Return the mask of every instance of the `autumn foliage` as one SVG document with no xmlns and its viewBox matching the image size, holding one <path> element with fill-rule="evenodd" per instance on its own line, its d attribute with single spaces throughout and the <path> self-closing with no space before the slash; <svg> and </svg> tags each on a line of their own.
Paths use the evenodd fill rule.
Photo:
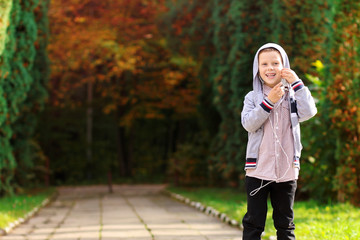
<svg viewBox="0 0 360 240">
<path fill-rule="evenodd" d="M 113 146 L 113 150 L 107 150 L 109 162 L 102 165 L 115 165 L 114 169 L 122 176 L 130 176 L 136 173 L 133 149 L 137 136 L 142 135 L 137 130 L 137 121 L 145 120 L 154 121 L 159 125 L 161 121 L 174 122 L 193 117 L 196 113 L 196 108 L 198 92 L 198 83 L 194 77 L 196 65 L 192 59 L 172 55 L 167 47 L 167 39 L 159 32 L 158 18 L 167 10 L 163 1 L 130 0 L 118 1 L 104 0 L 106 1 L 89 0 L 83 1 L 64 0 L 60 1 L 52 1 L 49 15 L 51 26 L 51 37 L 49 47 L 49 54 L 52 64 L 52 71 L 49 89 L 50 93 L 49 105 L 50 115 L 57 116 L 66 109 L 72 109 L 78 112 L 82 112 L 84 107 L 88 108 L 87 122 L 95 121 L 100 115 L 105 119 L 112 119 L 113 129 L 107 139 L 103 139 L 96 133 L 98 125 L 106 123 L 94 122 L 94 127 L 87 130 L 88 147 L 96 149 L 100 143 L 109 141 L 108 146 Z M 161 143 L 164 153 L 160 156 L 167 155 L 172 151 L 167 143 Z M 95 156 L 90 165 L 101 164 L 101 160 Z M 174 142 L 172 134 L 162 136 L 167 141 Z M 85 137 L 80 129 L 76 134 L 82 142 Z M 53 146 L 48 144 L 45 148 L 51 155 Z M 111 160 L 111 151 L 117 154 L 116 161 Z M 50 131 L 57 131 L 55 126 L 49 126 Z M 171 123 L 167 131 L 174 131 Z M 61 160 L 54 160 L 54 165 Z M 79 159 L 85 157 L 78 154 Z M 88 134 L 94 134 L 93 138 Z"/>
<path fill-rule="evenodd" d="M 161 117 L 159 109 L 174 108 L 178 113 L 194 112 L 193 100 L 197 90 L 180 88 L 176 91 L 177 86 L 185 83 L 192 76 L 191 68 L 171 61 L 171 57 L 165 47 L 166 43 L 159 34 L 156 23 L 157 16 L 166 10 L 162 1 L 144 1 L 140 0 L 114 1 L 97 1 L 93 0 L 81 1 L 62 0 L 52 2 L 49 14 L 52 25 L 49 53 L 52 61 L 51 90 L 51 103 L 55 106 L 78 106 L 85 103 L 80 93 L 89 81 L 94 83 L 94 92 L 97 96 L 107 100 L 102 110 L 107 114 L 116 111 L 121 111 L 121 120 L 123 124 L 130 124 L 131 120 L 138 117 L 152 118 Z"/>
</svg>

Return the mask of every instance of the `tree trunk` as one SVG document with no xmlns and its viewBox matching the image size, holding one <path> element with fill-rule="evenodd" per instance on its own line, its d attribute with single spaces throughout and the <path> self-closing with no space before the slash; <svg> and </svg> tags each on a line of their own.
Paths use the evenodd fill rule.
<svg viewBox="0 0 360 240">
<path fill-rule="evenodd" d="M 128 177 L 132 177 L 132 172 L 133 164 L 132 166 L 133 160 L 133 151 L 135 135 L 135 131 L 133 127 L 131 127 L 128 140 L 127 163 L 127 175 Z"/>
<path fill-rule="evenodd" d="M 172 123 L 170 119 L 168 119 L 166 126 L 166 130 L 164 138 L 164 149 L 163 153 L 162 160 L 161 168 L 162 172 L 166 172 L 167 168 L 167 163 L 169 154 L 172 144 Z"/>
<path fill-rule="evenodd" d="M 92 134 L 93 126 L 93 108 L 92 104 L 93 98 L 93 85 L 92 81 L 89 81 L 87 85 L 87 141 L 86 158 L 87 160 L 86 165 L 87 177 L 90 178 L 90 172 L 89 172 L 91 161 L 92 163 L 92 142 L 93 138 Z"/>
<path fill-rule="evenodd" d="M 113 193 L 112 182 L 112 173 L 110 168 L 108 171 L 108 185 L 109 193 Z"/>
<path fill-rule="evenodd" d="M 181 129 L 181 122 L 176 120 L 175 124 L 173 121 L 169 119 L 168 122 L 167 126 L 167 130 L 165 134 L 165 139 L 163 157 L 162 170 L 163 172 L 167 171 L 169 156 L 177 150 L 177 145 L 179 137 L 180 135 L 181 137 L 181 132 L 179 132 Z"/>
<path fill-rule="evenodd" d="M 50 161 L 48 157 L 46 155 L 45 160 L 45 167 L 46 171 L 45 169 L 44 180 L 45 186 L 48 187 L 50 186 Z"/>
<path fill-rule="evenodd" d="M 125 136 L 124 132 L 125 132 L 124 128 L 120 126 L 117 123 L 117 147 L 118 159 L 120 170 L 120 176 L 122 177 L 126 177 L 127 164 L 126 163 L 126 155 L 124 150 L 125 148 L 125 142 L 124 140 Z"/>
</svg>

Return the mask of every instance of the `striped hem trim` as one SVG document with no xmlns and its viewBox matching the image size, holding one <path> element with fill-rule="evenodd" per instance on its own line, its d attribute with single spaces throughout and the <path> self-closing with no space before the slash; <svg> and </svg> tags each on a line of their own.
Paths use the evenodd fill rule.
<svg viewBox="0 0 360 240">
<path fill-rule="evenodd" d="M 249 168 L 254 167 L 256 167 L 256 163 L 246 163 L 245 167 Z"/>
<path fill-rule="evenodd" d="M 269 113 L 273 108 L 275 106 L 271 103 L 270 102 L 270 101 L 265 98 L 260 105 L 265 111 Z"/>
<path fill-rule="evenodd" d="M 294 157 L 294 162 L 293 163 L 295 167 L 300 167 L 300 161 L 299 157 Z"/>
<path fill-rule="evenodd" d="M 295 92 L 303 88 L 304 86 L 303 82 L 300 80 L 297 81 L 291 84 L 291 86 Z"/>
</svg>

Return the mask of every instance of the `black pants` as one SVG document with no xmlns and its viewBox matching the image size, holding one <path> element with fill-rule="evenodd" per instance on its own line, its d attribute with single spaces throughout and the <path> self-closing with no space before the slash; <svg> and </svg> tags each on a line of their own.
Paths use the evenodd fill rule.
<svg viewBox="0 0 360 240">
<path fill-rule="evenodd" d="M 253 177 L 246 177 L 247 205 L 247 212 L 243 219 L 243 224 L 244 228 L 243 235 L 243 240 L 261 240 L 261 235 L 264 230 L 267 212 L 267 200 L 269 193 L 273 210 L 273 215 L 274 225 L 277 231 L 277 240 L 295 240 L 294 229 L 295 231 L 295 226 L 293 222 L 294 217 L 293 208 L 295 193 L 297 185 L 297 181 L 292 181 L 279 183 L 273 182 L 268 185 L 257 192 L 254 196 L 250 196 L 250 193 L 255 189 L 259 188 L 261 184 L 261 180 Z M 264 180 L 263 185 L 269 182 Z"/>
</svg>

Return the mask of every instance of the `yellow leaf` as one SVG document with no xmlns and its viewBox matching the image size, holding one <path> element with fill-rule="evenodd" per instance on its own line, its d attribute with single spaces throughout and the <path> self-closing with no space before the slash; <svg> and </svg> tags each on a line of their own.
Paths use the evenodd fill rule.
<svg viewBox="0 0 360 240">
<path fill-rule="evenodd" d="M 312 66 L 316 67 L 317 71 L 321 71 L 324 67 L 323 63 L 319 60 L 317 60 L 311 64 Z"/>
</svg>

